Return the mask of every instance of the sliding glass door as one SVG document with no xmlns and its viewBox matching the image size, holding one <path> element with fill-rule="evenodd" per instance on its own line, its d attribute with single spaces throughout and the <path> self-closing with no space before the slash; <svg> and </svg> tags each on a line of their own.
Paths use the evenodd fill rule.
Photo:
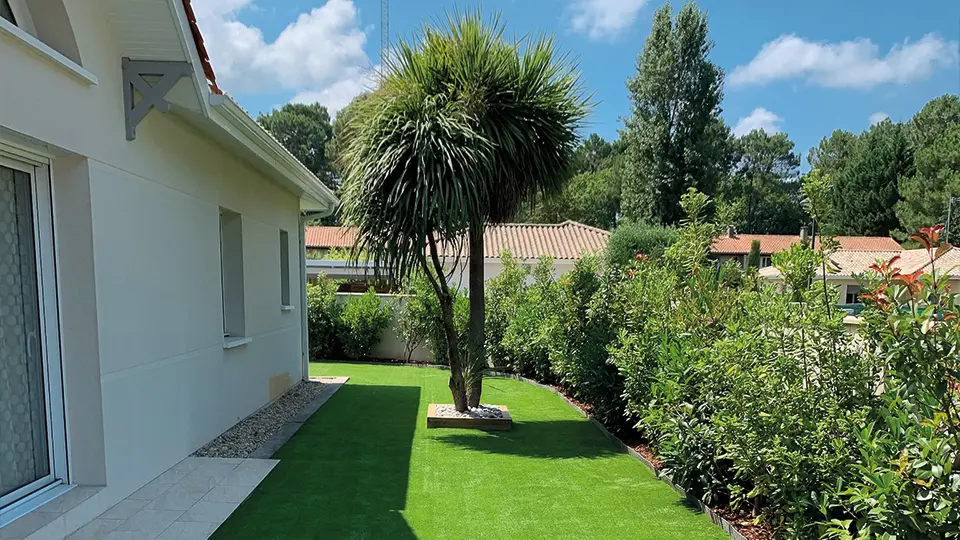
<svg viewBox="0 0 960 540">
<path fill-rule="evenodd" d="M 12 161 L 0 156 L 0 509 L 62 479 L 65 467 L 63 436 L 63 414 L 59 364 L 59 345 L 51 346 L 51 341 L 58 341 L 56 319 L 56 296 L 53 272 L 51 212 L 49 202 L 49 183 L 44 170 L 34 165 Z"/>
</svg>

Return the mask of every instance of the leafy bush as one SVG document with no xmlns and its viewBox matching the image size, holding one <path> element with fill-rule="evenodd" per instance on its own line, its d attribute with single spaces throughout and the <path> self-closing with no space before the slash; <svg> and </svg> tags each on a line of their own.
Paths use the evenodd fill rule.
<svg viewBox="0 0 960 540">
<path fill-rule="evenodd" d="M 615 429 L 626 417 L 654 447 L 672 480 L 709 503 L 734 507 L 771 525 L 782 538 L 960 538 L 960 344 L 960 304 L 933 262 L 933 275 L 901 275 L 894 261 L 877 265 L 862 285 L 868 305 L 861 334 L 853 337 L 845 330 L 835 291 L 824 279 L 814 281 L 817 270 L 830 269 L 824 255 L 833 243 L 821 238 L 819 251 L 800 245 L 775 258 L 789 285 L 789 294 L 746 278 L 739 268 L 713 265 L 706 255 L 718 229 L 703 219 L 709 199 L 693 191 L 682 198 L 687 218 L 661 260 L 640 257 L 614 268 L 588 257 L 555 283 L 551 278 L 522 288 L 497 353 L 519 373 L 559 385 L 589 407 L 596 418 Z M 914 235 L 914 240 L 932 251 L 937 246 L 937 228 Z"/>
<path fill-rule="evenodd" d="M 486 311 L 485 326 L 486 354 L 491 359 L 494 366 L 499 368 L 507 367 L 508 362 L 500 362 L 506 357 L 502 343 L 509 325 L 518 315 L 518 309 L 526 290 L 526 282 L 530 273 L 527 267 L 516 260 L 507 249 L 501 256 L 502 271 L 498 276 L 488 282 L 486 288 Z"/>
<path fill-rule="evenodd" d="M 326 279 L 320 279 L 315 283 L 307 283 L 307 289 L 308 335 L 311 359 L 318 360 L 335 358 L 341 354 L 343 349 L 341 338 L 340 323 L 341 306 L 337 304 L 336 297 L 339 282 Z"/>
<path fill-rule="evenodd" d="M 440 365 L 448 365 L 446 336 L 443 330 L 439 300 L 426 277 L 418 276 L 410 280 L 406 287 L 403 305 L 399 314 L 398 332 L 401 339 L 405 342 L 408 353 L 418 346 L 426 346 L 435 364 Z M 469 319 L 469 299 L 465 293 L 458 290 L 454 299 L 454 323 L 458 332 L 461 345 L 465 352 L 466 336 Z"/>
<path fill-rule="evenodd" d="M 658 258 L 663 254 L 664 250 L 676 240 L 677 234 L 676 230 L 670 227 L 654 226 L 630 222 L 623 222 L 612 232 L 607 245 L 606 252 L 608 262 L 614 265 L 622 266 L 627 264 L 635 258 L 639 253 L 649 257 Z"/>
<path fill-rule="evenodd" d="M 393 304 L 382 301 L 372 288 L 360 296 L 351 297 L 344 305 L 341 310 L 340 319 L 339 337 L 343 345 L 343 351 L 346 356 L 354 359 L 368 357 L 372 348 L 378 341 L 382 333 L 389 325 L 393 311 Z"/>
<path fill-rule="evenodd" d="M 555 382 L 550 362 L 550 347 L 555 334 L 554 327 L 558 322 L 556 310 L 558 286 L 553 277 L 553 261 L 544 257 L 533 271 L 535 281 L 531 286 L 522 288 L 517 299 L 516 311 L 506 328 L 498 350 L 503 356 L 499 363 L 510 367 L 518 374 L 548 383 Z"/>
</svg>

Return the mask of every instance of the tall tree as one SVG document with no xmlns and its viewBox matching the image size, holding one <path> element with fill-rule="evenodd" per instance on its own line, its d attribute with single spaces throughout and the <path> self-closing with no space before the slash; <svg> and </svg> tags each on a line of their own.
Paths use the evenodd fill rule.
<svg viewBox="0 0 960 540">
<path fill-rule="evenodd" d="M 835 176 L 833 215 L 831 219 L 834 223 L 838 234 L 887 236 L 901 226 L 895 212 L 895 205 L 901 200 L 897 182 L 901 176 L 912 175 L 913 158 L 903 125 L 886 120 L 873 126 L 859 137 L 856 153 L 847 167 Z"/>
<path fill-rule="evenodd" d="M 265 128 L 325 184 L 335 191 L 339 186 L 330 161 L 326 153 L 326 146 L 333 133 L 329 114 L 325 106 L 318 103 L 312 104 L 288 104 L 267 114 L 258 116 L 257 121 Z"/>
<path fill-rule="evenodd" d="M 947 95 L 932 100 L 913 118 L 906 128 L 916 152 L 914 158 L 915 174 L 902 177 L 898 185 L 903 199 L 895 209 L 903 227 L 902 234 L 909 234 L 923 227 L 946 222 L 949 214 L 951 229 L 948 240 L 956 239 L 960 221 L 960 134 L 960 98 L 954 95 Z"/>
<path fill-rule="evenodd" d="M 768 134 L 760 128 L 737 139 L 737 161 L 730 176 L 721 183 L 718 198 L 719 213 L 726 222 L 721 224 L 735 226 L 740 232 L 775 234 L 795 234 L 800 228 L 804 213 L 802 209 L 799 193 L 799 175 L 800 155 L 794 152 L 794 144 L 785 133 Z"/>
<path fill-rule="evenodd" d="M 674 23 L 670 4 L 664 5 L 655 12 L 652 29 L 637 62 L 637 74 L 627 82 L 632 104 L 631 116 L 625 121 L 630 167 L 622 185 L 624 217 L 634 220 L 672 224 L 681 220 L 680 198 L 691 186 L 711 196 L 730 165 L 730 132 L 720 117 L 723 94 L 723 71 L 707 57 L 714 45 L 708 38 L 708 17 L 692 2 L 688 2 L 679 12 Z"/>
<path fill-rule="evenodd" d="M 342 176 L 340 173 L 341 168 L 340 157 L 344 150 L 349 136 L 350 123 L 354 116 L 357 108 L 368 97 L 369 93 L 362 93 L 354 98 L 349 104 L 338 112 L 332 124 L 331 137 L 326 143 L 325 152 L 330 162 L 335 176 L 339 182 Z"/>
<path fill-rule="evenodd" d="M 832 176 L 837 176 L 850 162 L 852 157 L 856 154 L 859 141 L 857 135 L 848 131 L 836 130 L 828 137 L 823 137 L 818 146 L 810 149 L 807 158 L 811 168 L 818 168 L 822 173 Z"/>
<path fill-rule="evenodd" d="M 484 352 L 484 318 L 483 233 L 486 222 L 501 222 L 513 217 L 521 205 L 532 200 L 538 193 L 559 193 L 569 176 L 580 127 L 589 107 L 576 70 L 555 52 L 552 37 L 538 37 L 511 44 L 503 39 L 504 28 L 497 17 L 486 26 L 478 13 L 451 17 L 448 28 L 436 29 L 427 26 L 414 43 L 401 42 L 386 66 L 379 88 L 357 107 L 342 162 L 344 215 L 348 224 L 357 226 L 357 250 L 366 250 L 378 272 L 403 284 L 417 269 L 426 275 L 440 303 L 451 374 L 449 384 L 457 411 L 479 403 L 486 358 Z M 462 349 L 453 320 L 453 296 L 444 276 L 443 246 L 458 254 L 465 243 L 468 247 L 470 314 L 467 345 Z"/>
<path fill-rule="evenodd" d="M 577 149 L 574 156 L 574 172 L 578 174 L 592 172 L 596 172 L 608 166 L 609 159 L 615 154 L 614 146 L 601 137 L 598 133 L 592 133 Z"/>
</svg>

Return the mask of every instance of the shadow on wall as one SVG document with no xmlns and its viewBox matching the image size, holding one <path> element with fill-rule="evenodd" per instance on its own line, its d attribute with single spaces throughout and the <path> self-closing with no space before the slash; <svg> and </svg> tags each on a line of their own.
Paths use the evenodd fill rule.
<svg viewBox="0 0 960 540">
<path fill-rule="evenodd" d="M 213 536 L 215 540 L 303 539 L 327 538 L 416 540 L 416 536 L 400 513 L 405 508 L 412 443 L 420 400 L 420 387 L 357 385 L 347 383 L 274 455 L 280 462 L 266 479 Z M 391 423 L 362 422 L 357 419 L 375 419 L 389 408 Z"/>
<path fill-rule="evenodd" d="M 462 450 L 545 459 L 585 458 L 590 459 L 613 457 L 621 454 L 620 450 L 604 437 L 598 437 L 598 429 L 587 420 L 553 420 L 551 421 L 515 422 L 512 430 L 499 432 L 465 431 L 458 433 L 444 434 L 434 437 L 439 442 L 455 446 Z"/>
</svg>

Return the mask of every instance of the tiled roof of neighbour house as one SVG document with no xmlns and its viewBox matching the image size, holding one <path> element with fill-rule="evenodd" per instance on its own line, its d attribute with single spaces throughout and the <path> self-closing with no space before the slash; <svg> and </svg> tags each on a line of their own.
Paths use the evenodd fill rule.
<svg viewBox="0 0 960 540">
<path fill-rule="evenodd" d="M 351 227 L 325 226 L 309 226 L 305 228 L 305 245 L 309 248 L 352 248 L 355 242 L 356 229 Z"/>
<path fill-rule="evenodd" d="M 223 91 L 219 87 L 216 80 L 216 76 L 211 63 L 205 44 L 203 37 L 200 31 L 194 11 L 190 0 L 183 0 L 183 3 L 191 31 L 207 82 L 210 89 L 215 94 L 222 95 Z"/>
<path fill-rule="evenodd" d="M 788 248 L 793 244 L 800 243 L 802 237 L 798 235 L 737 234 L 732 237 L 725 235 L 717 238 L 710 251 L 715 254 L 748 254 L 753 240 L 759 240 L 761 254 L 768 255 Z M 849 250 L 899 251 L 903 249 L 895 240 L 889 237 L 847 236 L 838 236 L 834 238 L 840 243 L 840 249 Z"/>
<path fill-rule="evenodd" d="M 592 227 L 573 221 L 567 221 L 560 224 L 504 224 L 487 226 L 484 237 L 485 258 L 498 258 L 504 250 L 509 249 L 513 256 L 522 259 L 534 259 L 544 256 L 560 259 L 572 260 L 580 258 L 589 253 L 597 252 L 605 248 L 610 235 L 608 231 Z M 346 227 L 330 227 L 316 226 L 306 228 L 305 239 L 307 248 L 351 248 L 355 240 L 355 229 Z M 452 250 L 447 250 L 446 255 L 453 256 Z"/>
<path fill-rule="evenodd" d="M 868 272 L 871 266 L 878 261 L 888 261 L 895 257 L 900 257 L 892 266 L 900 269 L 901 273 L 907 274 L 922 270 L 929 273 L 931 266 L 931 259 L 930 252 L 924 249 L 910 249 L 908 250 L 839 250 L 831 254 L 830 258 L 837 267 L 837 271 L 828 275 L 828 277 L 847 278 Z M 938 274 L 948 273 L 952 276 L 960 277 L 960 249 L 954 248 L 940 255 L 933 264 Z M 760 270 L 759 276 L 774 279 L 779 278 L 781 274 L 779 270 L 771 266 Z"/>
</svg>

